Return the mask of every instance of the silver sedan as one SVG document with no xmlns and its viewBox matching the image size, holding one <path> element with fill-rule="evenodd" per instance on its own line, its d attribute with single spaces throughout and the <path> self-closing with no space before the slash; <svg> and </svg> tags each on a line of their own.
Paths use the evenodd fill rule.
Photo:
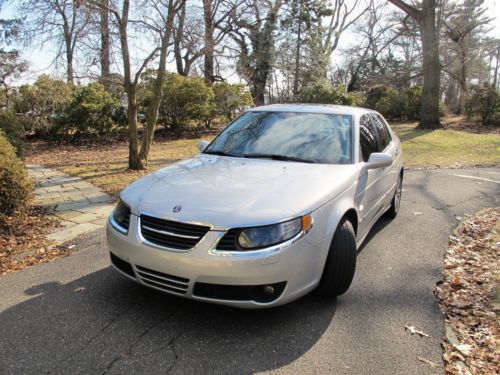
<svg viewBox="0 0 500 375">
<path fill-rule="evenodd" d="M 202 140 L 199 145 L 200 153 L 194 157 L 163 168 L 135 182 L 122 191 L 119 202 L 108 220 L 107 237 L 112 265 L 124 275 L 146 286 L 182 297 L 246 308 L 258 308 L 275 306 L 290 302 L 312 291 L 331 297 L 346 293 L 355 273 L 357 250 L 376 221 L 384 214 L 395 218 L 400 206 L 403 170 L 400 140 L 379 113 L 361 108 L 320 105 L 271 105 L 248 110 L 226 127 L 211 143 Z"/>
</svg>

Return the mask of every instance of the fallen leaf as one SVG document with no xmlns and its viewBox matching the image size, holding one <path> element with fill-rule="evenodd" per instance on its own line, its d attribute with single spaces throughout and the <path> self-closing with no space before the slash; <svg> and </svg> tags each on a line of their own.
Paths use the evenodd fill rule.
<svg viewBox="0 0 500 375">
<path fill-rule="evenodd" d="M 462 354 L 465 356 L 469 356 L 472 350 L 472 346 L 467 344 L 462 344 L 458 345 L 454 344 L 453 346 Z"/>
<path fill-rule="evenodd" d="M 79 287 L 74 290 L 75 293 L 79 293 L 84 291 L 87 289 L 84 287 Z"/>
<path fill-rule="evenodd" d="M 70 250 L 76 247 L 76 245 L 71 245 L 67 247 L 69 250 Z"/>
<path fill-rule="evenodd" d="M 430 336 L 422 331 L 418 330 L 413 326 L 405 326 L 405 330 L 411 331 L 409 332 L 412 334 L 417 334 L 421 336 L 422 337 L 426 337 L 430 338 Z"/>
<path fill-rule="evenodd" d="M 417 359 L 423 362 L 428 364 L 429 365 L 434 368 L 439 368 L 439 365 L 422 357 L 418 356 L 417 355 Z"/>
</svg>

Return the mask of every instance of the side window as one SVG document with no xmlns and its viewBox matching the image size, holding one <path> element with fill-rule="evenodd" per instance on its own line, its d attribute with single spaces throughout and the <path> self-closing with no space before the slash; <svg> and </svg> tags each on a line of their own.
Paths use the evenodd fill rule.
<svg viewBox="0 0 500 375">
<path fill-rule="evenodd" d="M 361 156 L 364 162 L 368 161 L 370 154 L 377 151 L 378 153 L 379 149 L 376 130 L 369 115 L 367 114 L 361 116 L 360 121 L 360 140 Z"/>
<path fill-rule="evenodd" d="M 391 136 L 384 121 L 379 114 L 372 114 L 373 123 L 374 123 L 377 129 L 378 136 L 380 144 L 380 151 L 382 151 L 390 144 L 391 140 Z"/>
</svg>

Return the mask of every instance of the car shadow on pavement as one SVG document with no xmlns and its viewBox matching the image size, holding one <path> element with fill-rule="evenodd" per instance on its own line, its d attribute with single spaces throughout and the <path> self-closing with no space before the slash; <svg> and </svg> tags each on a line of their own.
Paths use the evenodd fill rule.
<svg viewBox="0 0 500 375">
<path fill-rule="evenodd" d="M 308 296 L 288 305 L 266 310 L 243 310 L 182 299 L 143 287 L 123 277 L 109 267 L 66 284 L 49 283 L 36 286 L 25 291 L 31 298 L 0 313 L 2 334 L 0 339 L 1 367 L 5 373 L 149 373 L 252 373 L 275 369 L 289 364 L 307 352 L 322 336 L 331 323 L 338 303 L 334 300 Z"/>
<path fill-rule="evenodd" d="M 365 247 L 371 240 L 373 238 L 380 232 L 384 230 L 392 221 L 397 219 L 392 219 L 388 218 L 385 214 L 381 216 L 378 220 L 373 226 L 364 240 L 361 244 L 358 249 L 358 256 Z"/>
</svg>

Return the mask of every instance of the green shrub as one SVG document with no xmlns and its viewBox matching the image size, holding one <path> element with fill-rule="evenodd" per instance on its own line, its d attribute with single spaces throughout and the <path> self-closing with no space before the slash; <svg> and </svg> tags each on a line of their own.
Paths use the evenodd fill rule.
<svg viewBox="0 0 500 375">
<path fill-rule="evenodd" d="M 349 93 L 354 99 L 354 105 L 360 107 L 364 106 L 366 101 L 366 95 L 363 93 L 359 91 L 354 91 Z"/>
<path fill-rule="evenodd" d="M 53 79 L 47 75 L 41 75 L 33 85 L 24 85 L 20 87 L 17 94 L 14 99 L 14 111 L 18 115 L 23 126 L 26 132 L 42 137 L 46 137 L 50 133 L 52 128 L 74 96 L 72 86 L 61 80 Z"/>
<path fill-rule="evenodd" d="M 8 111 L 0 111 L 0 130 L 4 132 L 5 135 L 9 141 L 16 149 L 16 153 L 19 157 L 23 157 L 24 141 L 24 129 L 21 123 L 12 112 Z"/>
<path fill-rule="evenodd" d="M 406 102 L 404 97 L 401 92 L 393 88 L 389 88 L 376 104 L 375 109 L 389 119 L 402 119 L 406 111 Z"/>
<path fill-rule="evenodd" d="M 15 149 L 9 142 L 4 134 L 0 130 L 0 213 L 10 215 L 25 208 L 28 202 L 32 188 L 32 183 L 22 162 L 16 155 Z"/>
<path fill-rule="evenodd" d="M 380 86 L 369 90 L 365 105 L 369 108 L 374 109 L 381 113 L 387 118 L 393 120 L 398 120 L 402 119 L 411 120 L 418 120 L 420 117 L 420 113 L 422 90 L 421 86 L 416 86 L 398 89 L 398 90 L 390 87 Z"/>
<path fill-rule="evenodd" d="M 163 99 L 159 111 L 159 122 L 176 132 L 179 132 L 192 125 L 197 126 L 201 124 L 208 125 L 215 114 L 214 95 L 212 88 L 206 84 L 201 77 L 187 77 L 171 73 L 167 73 L 163 90 Z"/>
<path fill-rule="evenodd" d="M 106 91 L 103 85 L 99 83 L 91 83 L 91 84 L 77 88 L 74 97 L 53 129 L 53 133 L 57 138 L 71 136 L 72 140 L 93 136 L 101 136 L 110 133 L 113 129 L 114 121 L 113 119 L 120 107 L 120 103 L 113 95 Z"/>
<path fill-rule="evenodd" d="M 375 86 L 369 89 L 367 93 L 366 94 L 366 99 L 364 104 L 365 108 L 374 109 L 375 111 L 377 103 L 381 100 L 382 97 L 386 96 L 387 92 L 389 88 L 386 86 L 378 85 L 380 86 Z"/>
<path fill-rule="evenodd" d="M 226 82 L 216 83 L 212 88 L 214 92 L 214 101 L 217 115 L 224 116 L 229 121 L 235 118 L 237 114 L 241 112 L 248 107 L 254 105 L 250 92 L 245 89 L 245 85 L 239 84 L 230 84 Z"/>
<path fill-rule="evenodd" d="M 303 103 L 334 104 L 343 105 L 356 105 L 356 97 L 352 94 L 348 93 L 344 86 L 335 86 L 326 80 L 324 81 L 320 81 L 304 88 L 300 95 L 300 101 Z"/>
<path fill-rule="evenodd" d="M 471 86 L 469 93 L 469 98 L 466 103 L 465 108 L 467 116 L 471 119 L 478 117 L 484 126 L 489 126 L 500 127 L 500 92 L 492 85 L 486 84 Z"/>
<path fill-rule="evenodd" d="M 404 88 L 402 92 L 405 102 L 405 111 L 404 116 L 409 120 L 419 120 L 420 118 L 421 103 L 422 91 L 422 86 L 412 86 L 414 87 Z"/>
</svg>

